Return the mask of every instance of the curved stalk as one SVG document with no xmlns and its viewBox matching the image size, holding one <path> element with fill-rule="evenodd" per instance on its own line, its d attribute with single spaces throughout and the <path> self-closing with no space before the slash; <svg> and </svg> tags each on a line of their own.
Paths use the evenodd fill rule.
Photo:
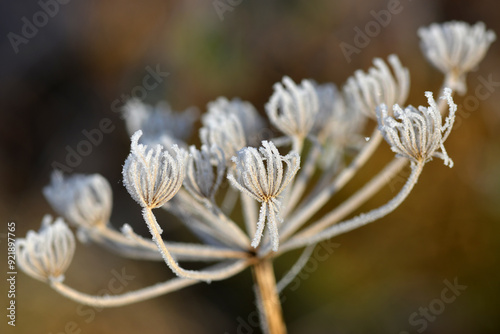
<svg viewBox="0 0 500 334">
<path fill-rule="evenodd" d="M 202 271 L 187 270 L 180 267 L 165 245 L 161 237 L 162 230 L 158 224 L 155 217 L 150 208 L 143 208 L 143 217 L 148 226 L 153 239 L 163 257 L 165 262 L 172 271 L 181 277 L 202 280 L 204 281 L 221 280 L 236 274 L 248 266 L 249 261 L 243 260 L 237 261 L 233 264 L 227 267 L 227 268 Z"/>
<path fill-rule="evenodd" d="M 283 240 L 285 240 L 289 237 L 314 215 L 320 208 L 324 206 L 331 196 L 343 187 L 364 164 L 375 151 L 383 137 L 378 129 L 375 129 L 370 141 L 361 151 L 346 169 L 341 172 L 340 174 L 329 186 L 325 188 L 312 199 L 308 203 L 304 203 L 299 209 L 290 216 L 288 223 L 284 224 L 280 233 Z"/>
<path fill-rule="evenodd" d="M 160 296 L 201 282 L 202 281 L 183 278 L 175 278 L 170 280 L 145 288 L 129 292 L 119 295 L 112 295 L 96 296 L 83 293 L 72 288 L 59 281 L 52 281 L 50 284 L 52 288 L 62 295 L 78 303 L 95 307 L 119 307 L 139 302 Z"/>
<path fill-rule="evenodd" d="M 322 227 L 335 223 L 336 214 L 329 214 L 306 230 L 296 236 L 283 245 L 281 251 L 285 251 L 301 247 L 307 245 L 319 242 L 350 231 L 377 220 L 394 211 L 406 198 L 410 193 L 416 183 L 425 163 L 422 162 L 412 165 L 412 171 L 404 186 L 397 195 L 384 205 L 378 208 L 345 221 L 332 226 L 321 231 Z M 368 189 L 379 189 L 375 183 L 372 187 L 364 188 L 361 191 Z M 360 197 L 365 197 L 362 191 Z"/>
</svg>

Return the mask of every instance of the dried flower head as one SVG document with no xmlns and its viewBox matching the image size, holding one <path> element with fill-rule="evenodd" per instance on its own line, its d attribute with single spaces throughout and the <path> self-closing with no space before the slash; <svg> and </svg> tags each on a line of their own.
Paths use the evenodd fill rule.
<svg viewBox="0 0 500 334">
<path fill-rule="evenodd" d="M 311 133 L 317 134 L 317 138 L 323 146 L 321 155 L 319 159 L 319 166 L 323 169 L 336 168 L 344 158 L 345 148 L 355 146 L 362 141 L 361 130 L 365 123 L 366 119 L 363 114 L 351 112 L 346 108 L 344 97 L 334 84 L 324 84 L 315 86 L 318 96 L 320 108 L 316 119 L 316 123 Z"/>
<path fill-rule="evenodd" d="M 229 163 L 232 156 L 236 154 L 236 152 L 246 145 L 244 130 L 241 122 L 235 114 L 228 115 L 221 113 L 214 113 L 203 119 L 203 126 L 200 130 L 200 138 L 203 144 L 209 147 L 214 145 L 220 147 L 223 151 L 226 158 L 226 162 Z"/>
<path fill-rule="evenodd" d="M 228 117 L 231 115 L 235 115 L 239 120 L 244 132 L 245 140 L 248 145 L 258 145 L 261 140 L 259 131 L 265 126 L 265 121 L 259 114 L 253 105 L 249 102 L 241 100 L 237 98 L 230 100 L 224 97 L 220 97 L 212 102 L 208 103 L 208 112 L 202 118 L 203 123 L 210 123 L 209 119 L 213 117 L 217 118 L 221 116 Z"/>
<path fill-rule="evenodd" d="M 361 70 L 356 71 L 354 75 L 348 79 L 343 88 L 347 109 L 353 112 L 361 112 L 365 115 L 375 119 L 375 109 L 381 104 L 392 105 L 397 103 L 401 105 L 405 103 L 408 95 L 410 83 L 409 72 L 407 68 L 402 67 L 399 58 L 395 55 L 389 55 L 388 61 L 392 67 L 394 75 L 390 71 L 389 67 L 381 58 L 375 58 L 373 62 L 375 66 L 370 68 L 366 74 Z"/>
<path fill-rule="evenodd" d="M 18 265 L 24 272 L 34 278 L 45 282 L 51 280 L 63 281 L 65 272 L 72 260 L 75 248 L 75 240 L 73 234 L 62 218 L 58 218 L 52 224 L 52 216 L 46 215 L 42 221 L 42 225 L 38 233 L 34 231 L 28 231 L 26 238 L 18 239 L 16 245 L 17 249 Z"/>
<path fill-rule="evenodd" d="M 261 207 L 255 235 L 252 241 L 252 247 L 256 248 L 259 244 L 263 233 L 266 220 L 269 229 L 274 252 L 278 250 L 279 239 L 277 223 L 282 221 L 279 214 L 281 204 L 278 197 L 292 180 L 300 167 L 300 156 L 294 151 L 282 157 L 273 142 L 263 141 L 262 146 L 258 149 L 251 147 L 247 147 L 239 151 L 237 156 L 232 159 L 236 163 L 237 177 L 229 173 L 228 178 L 234 187 L 261 203 Z M 286 164 L 286 171 L 284 171 L 283 162 Z"/>
<path fill-rule="evenodd" d="M 174 157 L 160 145 L 153 148 L 137 143 L 143 132 L 138 130 L 131 138 L 131 152 L 125 162 L 122 170 L 124 185 L 134 200 L 135 200 L 143 207 L 152 209 L 160 207 L 172 198 L 178 191 L 182 185 L 184 177 L 184 163 L 187 156 L 187 152 L 175 146 L 172 148 L 175 153 Z"/>
<path fill-rule="evenodd" d="M 301 139 L 306 137 L 314 125 L 316 116 L 319 110 L 319 103 L 317 93 L 311 81 L 307 80 L 303 80 L 300 86 L 294 83 L 289 77 L 285 76 L 282 80 L 283 84 L 277 82 L 274 86 L 274 92 L 266 106 L 266 112 L 272 124 L 285 134 L 294 137 Z"/>
<path fill-rule="evenodd" d="M 204 199 L 212 199 L 218 189 L 225 174 L 225 158 L 222 149 L 215 145 L 210 148 L 206 145 L 202 145 L 201 150 L 197 150 L 195 146 L 190 146 L 190 153 L 187 161 L 186 170 L 186 176 L 184 180 L 184 186 L 197 200 L 201 201 Z"/>
<path fill-rule="evenodd" d="M 51 183 L 43 189 L 43 193 L 48 201 L 57 213 L 65 217 L 70 223 L 83 228 L 102 226 L 108 223 L 111 214 L 112 206 L 112 190 L 107 180 L 102 176 L 98 174 L 87 175 L 79 174 L 72 175 L 65 178 L 61 171 L 53 171 L 51 178 Z"/>
<path fill-rule="evenodd" d="M 466 92 L 466 86 L 465 79 L 466 73 L 474 69 L 484 57 L 490 45 L 496 38 L 495 32 L 489 30 L 487 31 L 483 22 L 479 22 L 472 26 L 464 22 L 451 21 L 443 24 L 432 24 L 428 27 L 419 29 L 418 33 L 421 39 L 421 48 L 428 61 L 447 76 L 446 81 L 448 85 L 454 83 L 453 87 L 458 93 L 463 94 Z"/>
<path fill-rule="evenodd" d="M 194 108 L 190 108 L 180 113 L 173 111 L 168 103 L 164 102 L 160 102 L 155 106 L 148 105 L 137 99 L 132 99 L 127 102 L 123 108 L 123 113 L 126 123 L 127 130 L 129 135 L 133 135 L 137 130 L 142 130 L 144 135 L 141 141 L 148 140 L 150 144 L 154 140 L 161 144 L 160 138 L 165 134 L 172 140 L 177 143 L 187 140 L 191 135 L 194 123 L 198 117 L 198 111 Z M 164 147 L 170 148 L 169 145 Z"/>
<path fill-rule="evenodd" d="M 394 113 L 394 118 L 388 115 L 387 106 L 381 105 L 377 112 L 378 116 L 379 128 L 391 148 L 398 156 L 407 158 L 416 163 L 424 163 L 432 159 L 432 157 L 438 157 L 444 160 L 444 164 L 452 168 L 453 162 L 449 157 L 444 146 L 444 142 L 451 131 L 454 121 L 457 107 L 452 98 L 450 89 L 445 87 L 442 99 L 446 99 L 449 106 L 449 113 L 443 126 L 441 113 L 431 92 L 426 92 L 425 95 L 428 99 L 429 107 L 425 107 L 421 106 L 417 109 L 412 106 L 403 109 L 398 105 L 394 105 L 393 109 Z M 440 153 L 437 149 L 441 149 Z M 397 118 L 400 122 L 396 121 Z"/>
</svg>

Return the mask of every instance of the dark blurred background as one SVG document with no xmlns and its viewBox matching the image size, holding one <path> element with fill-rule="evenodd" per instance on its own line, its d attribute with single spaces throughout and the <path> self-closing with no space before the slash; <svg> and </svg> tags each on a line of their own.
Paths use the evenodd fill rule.
<svg viewBox="0 0 500 334">
<path fill-rule="evenodd" d="M 375 20 L 372 11 L 377 13 L 398 1 L 361 0 L 349 1 L 157 1 L 70 1 L 64 4 L 40 1 L 0 2 L 1 57 L 0 72 L 0 215 L 1 264 L 7 256 L 6 242 L 7 222 L 15 221 L 17 237 L 24 237 L 28 229 L 38 229 L 43 215 L 53 212 L 40 191 L 48 182 L 54 162 L 65 163 L 68 147 L 75 149 L 84 136 L 82 131 L 98 128 L 102 119 L 111 119 L 113 130 L 71 171 L 75 173 L 101 173 L 112 183 L 114 194 L 113 224 L 118 227 L 127 222 L 141 229 L 140 209 L 121 185 L 121 166 L 129 151 L 129 138 L 116 107 L 121 105 L 122 94 L 138 93 L 148 72 L 159 69 L 158 85 L 143 96 L 149 104 L 166 98 L 177 111 L 194 105 L 203 112 L 207 103 L 219 96 L 238 97 L 253 103 L 262 114 L 274 84 L 287 74 L 296 81 L 307 78 L 340 84 L 357 69 L 368 69 L 373 58 L 396 53 L 411 72 L 412 85 L 408 104 L 426 104 L 424 90 L 438 91 L 443 76 L 426 62 L 420 50 L 416 29 L 438 21 L 461 20 L 471 23 L 483 20 L 488 28 L 500 33 L 499 2 L 484 0 L 400 0 L 398 8 L 403 8 L 362 48 L 347 60 L 339 45 L 344 42 L 354 46 L 355 28 L 364 29 L 366 24 Z M 424 326 L 409 323 L 409 317 L 423 308 L 433 308 L 437 315 L 428 319 L 424 333 L 499 333 L 500 302 L 500 119 L 498 85 L 491 86 L 491 95 L 478 99 L 476 90 L 484 79 L 500 82 L 500 47 L 496 41 L 477 70 L 468 76 L 468 94 L 455 99 L 460 108 L 458 124 L 445 144 L 456 165 L 450 169 L 437 160 L 427 165 L 413 193 L 394 213 L 374 224 L 335 239 L 340 245 L 328 259 L 306 272 L 297 288 L 285 290 L 284 314 L 290 333 L 415 333 Z M 122 308 L 99 310 L 81 307 L 20 272 L 17 276 L 17 327 L 6 326 L 7 285 L 1 280 L 1 333 L 238 333 L 259 333 L 259 329 L 251 327 L 254 307 L 251 276 L 248 270 L 226 281 L 199 285 L 172 294 Z M 96 247 L 78 244 L 77 252 L 67 275 L 67 283 L 84 292 L 95 293 L 107 285 L 116 270 L 135 276 L 126 289 L 135 289 L 173 277 L 164 264 L 127 261 Z M 384 142 L 379 153 L 362 172 L 358 180 L 366 180 L 392 156 Z M 440 304 L 445 279 L 468 287 L 450 304 Z M 366 210 L 387 201 L 396 191 L 387 186 L 378 196 L 362 207 Z M 294 253 L 276 264 L 280 275 L 298 254 Z M 331 205 L 335 204 L 361 184 L 356 179 Z M 214 4 L 229 6 L 220 18 Z M 22 27 L 35 19 L 39 26 L 36 30 Z M 175 235 L 177 227 L 162 224 Z"/>
</svg>

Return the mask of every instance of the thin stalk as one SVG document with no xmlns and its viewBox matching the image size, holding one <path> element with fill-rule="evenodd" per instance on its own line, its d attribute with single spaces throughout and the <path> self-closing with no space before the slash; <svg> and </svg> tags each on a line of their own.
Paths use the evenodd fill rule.
<svg viewBox="0 0 500 334">
<path fill-rule="evenodd" d="M 306 247 L 294 265 L 290 269 L 281 279 L 277 284 L 277 289 L 278 293 L 279 293 L 292 282 L 308 262 L 317 244 L 313 244 Z"/>
<path fill-rule="evenodd" d="M 309 228 L 298 234 L 291 239 L 284 245 L 280 251 L 285 251 L 305 246 L 310 244 L 319 242 L 350 231 L 377 220 L 385 216 L 395 210 L 408 196 L 416 183 L 423 169 L 425 162 L 420 162 L 412 166 L 412 171 L 405 184 L 397 195 L 384 205 L 378 208 L 362 214 L 327 228 L 323 229 L 324 227 L 335 223 L 338 216 L 333 212 L 314 224 Z M 369 192 L 379 188 L 378 184 L 370 182 L 353 197 L 359 197 L 351 203 L 355 204 L 359 202 L 359 198 L 366 198 L 362 191 Z M 398 163 L 394 165 L 398 168 Z M 371 197 L 371 193 L 370 195 L 366 197 Z"/>
<path fill-rule="evenodd" d="M 248 266 L 248 261 L 244 260 L 237 261 L 226 268 L 214 270 L 201 271 L 187 270 L 180 267 L 165 245 L 161 237 L 162 230 L 158 224 L 155 217 L 150 208 L 143 208 L 143 217 L 148 226 L 153 239 L 163 257 L 165 262 L 172 271 L 181 277 L 208 281 L 217 280 L 221 280 L 231 276 L 242 270 Z"/>
<path fill-rule="evenodd" d="M 92 241 L 105 247 L 118 254 L 129 258 L 159 261 L 163 260 L 162 256 L 154 242 L 136 234 L 128 224 L 125 224 L 122 229 L 123 233 L 118 232 L 107 225 L 102 228 L 86 230 L 86 232 Z M 208 261 L 219 260 L 248 258 L 248 253 L 246 252 L 225 248 L 199 244 L 194 244 L 174 242 L 164 242 L 173 255 L 177 260 L 188 261 Z"/>
<path fill-rule="evenodd" d="M 286 334 L 286 327 L 283 320 L 281 304 L 277 290 L 274 272 L 271 260 L 265 259 L 253 265 L 253 273 L 255 284 L 256 282 L 255 289 L 256 297 L 259 307 L 259 311 L 261 322 L 261 326 L 264 333 L 271 334 Z"/>
<path fill-rule="evenodd" d="M 314 173 L 318 157 L 320 153 L 320 143 L 314 143 L 309 151 L 307 158 L 301 169 L 299 174 L 293 183 L 293 185 L 289 186 L 291 188 L 289 197 L 285 207 L 283 209 L 283 217 L 286 217 L 290 211 L 294 208 L 299 200 L 303 194 L 308 182 Z"/>
<path fill-rule="evenodd" d="M 314 215 L 331 197 L 335 193 L 345 185 L 364 164 L 375 151 L 383 137 L 378 129 L 375 129 L 373 133 L 370 141 L 361 151 L 351 163 L 347 169 L 343 170 L 335 180 L 318 194 L 309 202 L 301 206 L 298 211 L 293 213 L 290 217 L 288 221 L 283 227 L 280 233 L 282 240 L 285 240 L 296 231 Z"/>
<path fill-rule="evenodd" d="M 78 303 L 95 307 L 119 307 L 139 302 L 160 296 L 201 282 L 198 280 L 183 278 L 174 278 L 167 281 L 134 291 L 129 292 L 119 295 L 111 295 L 95 296 L 80 292 L 66 285 L 62 282 L 53 280 L 50 284 L 53 289 L 64 296 Z"/>
<path fill-rule="evenodd" d="M 241 193 L 240 198 L 243 212 L 244 216 L 244 220 L 247 232 L 249 236 L 254 236 L 256 232 L 258 218 L 257 213 L 257 202 L 252 198 L 246 194 Z"/>
<path fill-rule="evenodd" d="M 199 203 L 186 192 L 181 189 L 176 196 L 185 213 L 189 213 L 196 217 L 198 217 L 207 224 L 211 231 L 211 236 L 227 245 L 232 245 L 237 246 L 243 249 L 248 249 L 250 241 L 243 232 L 230 218 L 225 215 L 217 208 L 217 210 L 211 210 L 215 208 L 208 200 L 207 202 L 210 207 L 210 209 Z"/>
</svg>

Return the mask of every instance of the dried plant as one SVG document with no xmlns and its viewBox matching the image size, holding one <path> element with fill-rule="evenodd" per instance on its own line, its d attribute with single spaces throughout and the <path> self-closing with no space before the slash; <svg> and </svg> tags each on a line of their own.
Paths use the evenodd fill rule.
<svg viewBox="0 0 500 334">
<path fill-rule="evenodd" d="M 51 217 L 45 217 L 39 234 L 32 231 L 18 242 L 19 265 L 28 275 L 49 283 L 55 290 L 79 303 L 102 307 L 120 306 L 144 300 L 205 281 L 223 280 L 251 267 L 254 275 L 262 329 L 266 333 L 285 333 L 278 294 L 299 272 L 317 243 L 375 221 L 395 210 L 407 197 L 417 182 L 425 164 L 435 157 L 442 159 L 448 167 L 454 166 L 444 144 L 452 129 L 457 108 L 452 97 L 454 91 L 466 92 L 465 75 L 480 62 L 496 35 L 479 23 L 473 26 L 457 21 L 419 29 L 425 56 L 446 75 L 439 102 L 435 101 L 431 92 L 425 92 L 429 107 L 404 106 L 410 87 L 409 72 L 395 55 L 388 56 L 389 67 L 382 59 L 374 59 L 374 66 L 366 72 L 358 70 L 340 90 L 333 84 L 319 85 L 310 80 L 303 80 L 299 86 L 287 77 L 274 86 L 274 92 L 265 108 L 270 122 L 283 136 L 260 141 L 259 134 L 267 123 L 249 102 L 220 98 L 209 104 L 200 129 L 201 149 L 183 142 L 188 138 L 197 114 L 193 110 L 179 117 L 166 104 L 150 107 L 137 100 L 130 101 L 124 108 L 126 124 L 131 136 L 131 151 L 123 166 L 123 183 L 132 197 L 140 206 L 152 238 L 145 238 L 135 233 L 128 223 L 119 231 L 114 229 L 109 221 L 112 199 L 111 187 L 101 175 L 76 175 L 63 177 L 60 172 L 54 172 L 51 183 L 43 192 L 56 211 L 77 228 L 80 241 L 99 244 L 125 257 L 165 262 L 178 277 L 153 286 L 115 296 L 93 296 L 82 293 L 64 284 L 64 273 L 70 264 L 75 246 L 73 234 L 61 217 L 51 224 Z M 347 200 L 317 220 L 313 219 L 335 193 L 341 189 L 372 156 L 384 138 L 396 156 L 390 163 Z M 396 175 L 409 161 L 411 169 L 407 181 L 397 194 L 384 205 L 353 217 L 347 217 Z M 166 241 L 153 209 L 164 209 L 177 216 L 200 241 L 196 244 Z M 281 281 L 276 283 L 272 262 L 286 251 L 306 247 L 298 262 Z M 201 270 L 186 270 L 180 264 L 189 261 L 216 262 Z M 367 118 L 378 121 L 371 136 L 362 141 Z M 233 212 L 239 204 L 243 217 L 235 221 Z"/>
</svg>

